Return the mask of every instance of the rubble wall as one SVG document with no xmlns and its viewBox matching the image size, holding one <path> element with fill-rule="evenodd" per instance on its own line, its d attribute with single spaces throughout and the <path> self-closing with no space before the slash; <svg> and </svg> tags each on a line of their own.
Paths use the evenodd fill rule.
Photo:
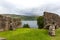
<svg viewBox="0 0 60 40">
<path fill-rule="evenodd" d="M 57 26 L 55 27 L 60 27 L 60 16 L 54 13 L 48 12 L 44 12 L 44 26 L 51 24 L 54 22 L 55 22 Z"/>
<path fill-rule="evenodd" d="M 21 19 L 20 18 L 12 18 L 10 16 L 3 16 L 3 15 L 0 15 L 0 31 L 5 31 L 5 30 L 9 30 L 12 29 L 12 30 L 15 30 L 16 28 L 18 28 L 18 26 L 19 26 L 19 29 L 21 27 Z M 20 19 L 20 20 L 17 20 L 17 19 Z M 19 24 L 19 25 L 18 25 Z"/>
</svg>

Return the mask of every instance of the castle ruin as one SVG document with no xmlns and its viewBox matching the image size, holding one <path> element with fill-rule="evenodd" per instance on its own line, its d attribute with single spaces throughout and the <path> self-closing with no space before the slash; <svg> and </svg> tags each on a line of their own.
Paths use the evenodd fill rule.
<svg viewBox="0 0 60 40">
<path fill-rule="evenodd" d="M 9 16 L 6 16 L 0 15 L 0 31 L 11 30 L 15 30 L 16 28 L 20 28 L 21 26 L 21 19 L 19 18 L 13 18 Z"/>
<path fill-rule="evenodd" d="M 59 28 L 60 26 L 60 16 L 56 14 L 49 12 L 44 12 L 44 28 L 49 28 L 49 24 L 50 25 L 54 22 L 56 26 L 55 28 Z"/>
</svg>

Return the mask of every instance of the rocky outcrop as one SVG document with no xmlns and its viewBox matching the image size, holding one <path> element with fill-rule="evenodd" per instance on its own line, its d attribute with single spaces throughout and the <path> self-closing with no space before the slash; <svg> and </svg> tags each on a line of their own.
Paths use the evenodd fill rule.
<svg viewBox="0 0 60 40">
<path fill-rule="evenodd" d="M 44 28 L 49 28 L 50 25 L 54 22 L 56 26 L 55 28 L 56 28 L 60 27 L 60 16 L 56 14 L 49 12 L 44 12 Z"/>
</svg>

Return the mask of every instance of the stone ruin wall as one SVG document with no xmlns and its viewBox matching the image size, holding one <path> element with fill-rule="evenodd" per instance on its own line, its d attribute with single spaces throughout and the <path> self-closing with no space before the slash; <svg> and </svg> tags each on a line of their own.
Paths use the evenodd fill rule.
<svg viewBox="0 0 60 40">
<path fill-rule="evenodd" d="M 56 14 L 48 12 L 44 12 L 44 25 L 45 29 L 50 23 L 51 25 L 53 21 L 54 22 L 56 23 L 56 28 L 60 27 L 60 16 Z"/>
<path fill-rule="evenodd" d="M 20 28 L 21 26 L 21 19 L 17 18 L 12 18 L 8 16 L 6 16 L 0 15 L 0 31 L 11 30 L 9 29 L 14 30 L 17 28 Z"/>
</svg>

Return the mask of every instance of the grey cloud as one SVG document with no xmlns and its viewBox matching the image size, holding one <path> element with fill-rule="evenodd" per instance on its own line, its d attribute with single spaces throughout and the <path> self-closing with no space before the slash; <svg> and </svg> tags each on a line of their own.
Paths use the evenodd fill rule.
<svg viewBox="0 0 60 40">
<path fill-rule="evenodd" d="M 10 13 L 14 14 L 13 13 L 20 15 L 24 15 L 22 14 L 31 16 L 32 14 L 32 16 L 35 15 L 35 16 L 37 15 L 41 16 L 39 15 L 43 15 L 43 12 L 46 11 L 53 12 L 60 15 L 59 12 L 60 14 L 60 4 L 56 3 L 58 4 L 46 4 L 40 7 L 35 8 L 27 9 L 22 10 L 17 8 L 16 7 L 14 4 L 9 3 L 5 1 L 0 1 L 1 2 L 0 5 L 1 6 L 7 9 L 5 9 L 6 12 L 12 14 Z"/>
<path fill-rule="evenodd" d="M 17 9 L 15 5 L 7 2 L 5 1 L 1 1 L 0 6 L 1 7 L 5 8 L 6 9 L 2 12 L 6 11 L 6 13 L 16 13 L 16 9 Z"/>
</svg>

